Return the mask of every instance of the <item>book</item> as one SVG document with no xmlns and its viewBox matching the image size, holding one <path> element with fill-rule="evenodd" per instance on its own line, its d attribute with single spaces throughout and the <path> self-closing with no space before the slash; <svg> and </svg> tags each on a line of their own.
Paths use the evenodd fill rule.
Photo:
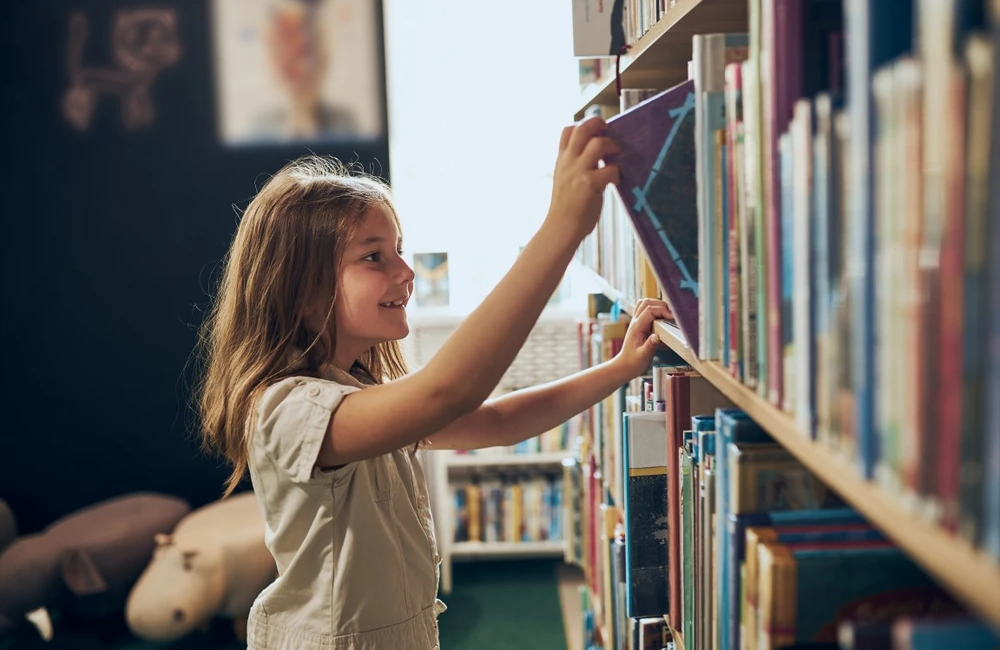
<svg viewBox="0 0 1000 650">
<path fill-rule="evenodd" d="M 669 305 L 689 347 L 698 351 L 699 341 L 698 229 L 695 142 L 695 97 L 693 80 L 689 80 L 659 94 L 608 120 L 608 135 L 619 145 L 620 154 L 608 158 L 619 166 L 620 181 L 616 189 L 619 194 Z"/>
<path fill-rule="evenodd" d="M 626 613 L 631 618 L 661 615 L 668 610 L 668 538 L 677 533 L 669 527 L 664 496 L 667 491 L 668 474 L 665 430 L 666 414 L 662 412 L 635 412 L 623 414 L 623 466 L 627 471 L 623 506 L 625 525 L 625 566 L 628 595 Z"/>
<path fill-rule="evenodd" d="M 961 648 L 965 650 L 996 650 L 1000 645 L 1000 638 L 983 622 L 966 617 L 938 618 L 922 618 L 918 616 L 903 616 L 892 623 L 891 635 L 894 650 L 933 650 L 939 648 Z"/>
</svg>

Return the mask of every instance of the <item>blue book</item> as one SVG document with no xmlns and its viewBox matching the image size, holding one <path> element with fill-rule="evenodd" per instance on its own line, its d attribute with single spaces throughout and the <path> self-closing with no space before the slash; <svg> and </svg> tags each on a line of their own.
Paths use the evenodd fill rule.
<svg viewBox="0 0 1000 650">
<path fill-rule="evenodd" d="M 894 622 L 892 631 L 895 647 L 905 647 L 911 650 L 937 650 L 945 648 L 952 648 L 964 650 L 996 650 L 1000 645 L 1000 638 L 983 622 L 968 618 L 923 619 L 907 617 Z"/>
<path fill-rule="evenodd" d="M 989 367 L 985 390 L 987 406 L 985 440 L 986 461 L 983 484 L 984 512 L 984 541 L 987 551 L 1000 563 L 1000 184 L 994 181 L 990 183 L 988 226 L 987 271 L 987 287 L 988 323 L 985 337 L 988 342 L 989 358 Z M 990 169 L 994 176 L 1000 168 L 1000 111 L 994 98 L 992 121 Z M 993 15 L 993 62 L 994 94 L 1000 86 L 1000 34 L 1000 15 Z"/>
<path fill-rule="evenodd" d="M 730 579 L 728 573 L 729 542 L 726 533 L 730 510 L 730 475 L 727 460 L 727 450 L 729 442 L 756 443 L 774 442 L 771 436 L 739 409 L 717 409 L 716 414 L 716 434 L 717 438 L 715 443 L 717 468 L 716 473 L 716 519 L 717 541 L 716 560 L 718 569 L 716 592 L 719 603 L 719 648 L 729 648 L 731 630 L 727 622 L 731 621 L 729 609 L 728 590 Z"/>
<path fill-rule="evenodd" d="M 910 49 L 913 33 L 912 0 L 845 0 L 843 7 L 848 58 L 846 91 L 851 138 L 849 150 L 846 216 L 846 278 L 851 319 L 849 352 L 855 417 L 853 422 L 846 424 L 858 444 L 857 454 L 863 476 L 871 479 L 877 459 L 877 439 L 874 433 L 874 382 L 876 357 L 873 333 L 875 272 L 874 262 L 873 157 L 874 132 L 873 101 L 870 82 L 875 69 Z"/>
<path fill-rule="evenodd" d="M 782 363 L 781 372 L 784 404 L 776 405 L 789 411 L 789 395 L 794 392 L 796 384 L 793 359 L 795 342 L 794 323 L 794 285 L 795 279 L 794 256 L 794 236 L 795 221 L 793 176 L 795 165 L 792 146 L 792 135 L 787 132 L 778 136 L 778 147 L 780 178 L 780 195 L 775 201 L 780 228 L 780 244 L 778 248 L 780 252 L 780 303 L 781 355 Z"/>
</svg>

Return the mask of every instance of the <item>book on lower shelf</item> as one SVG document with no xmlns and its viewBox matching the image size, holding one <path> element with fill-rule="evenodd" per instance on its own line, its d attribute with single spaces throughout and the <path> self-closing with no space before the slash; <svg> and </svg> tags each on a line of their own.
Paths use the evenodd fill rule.
<svg viewBox="0 0 1000 650">
<path fill-rule="evenodd" d="M 564 536 L 563 493 L 563 477 L 561 470 L 558 474 L 538 475 L 511 475 L 500 473 L 483 475 L 467 480 L 454 480 L 450 485 L 455 513 L 452 541 L 456 543 L 469 542 L 502 543 L 531 543 L 562 540 Z"/>
</svg>

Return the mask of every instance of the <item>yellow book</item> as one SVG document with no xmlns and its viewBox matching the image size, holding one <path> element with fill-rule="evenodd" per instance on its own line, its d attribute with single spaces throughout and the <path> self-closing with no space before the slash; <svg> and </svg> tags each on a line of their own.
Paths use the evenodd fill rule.
<svg viewBox="0 0 1000 650">
<path fill-rule="evenodd" d="M 756 631 L 757 639 L 756 650 L 774 650 L 794 643 L 797 615 L 796 562 L 787 546 L 771 542 L 758 541 L 757 549 L 759 570 L 758 589 L 758 623 Z"/>
<path fill-rule="evenodd" d="M 468 537 L 469 541 L 482 541 L 481 518 L 481 490 L 479 484 L 475 483 L 470 483 L 467 487 L 466 492 L 469 516 L 468 531 Z"/>
</svg>

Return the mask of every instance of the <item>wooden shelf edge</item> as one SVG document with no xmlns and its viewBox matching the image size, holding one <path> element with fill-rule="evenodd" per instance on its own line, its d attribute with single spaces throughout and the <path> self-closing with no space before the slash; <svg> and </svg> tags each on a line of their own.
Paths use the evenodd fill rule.
<svg viewBox="0 0 1000 650">
<path fill-rule="evenodd" d="M 515 466 L 522 465 L 550 465 L 554 466 L 561 465 L 564 460 L 573 456 L 571 451 L 560 451 L 558 452 L 540 452 L 517 454 L 456 454 L 448 457 L 445 464 L 450 468 Z"/>
<path fill-rule="evenodd" d="M 505 556 L 540 555 L 560 555 L 564 552 L 565 543 L 562 539 L 543 542 L 461 542 L 451 543 L 450 554 L 454 557 Z"/>
<path fill-rule="evenodd" d="M 874 483 L 861 477 L 854 466 L 822 444 L 806 437 L 798 431 L 791 416 L 774 407 L 735 379 L 718 363 L 700 360 L 688 346 L 678 328 L 664 321 L 658 321 L 654 326 L 662 342 L 680 355 L 684 360 L 769 433 L 802 463 L 889 537 L 959 600 L 996 629 L 1000 631 L 1000 565 L 982 551 L 974 548 L 964 540 L 907 512 L 897 500 Z"/>
<path fill-rule="evenodd" d="M 647 62 L 642 58 L 657 59 L 654 51 L 663 39 L 681 23 L 685 35 L 717 31 L 717 25 L 695 24 L 701 22 L 705 14 L 693 17 L 690 15 L 704 5 L 729 5 L 745 11 L 745 5 L 738 2 L 731 3 L 727 0 L 679 0 L 677 4 L 667 10 L 665 14 L 622 55 L 619 62 L 619 72 L 623 80 L 623 88 L 631 88 L 640 87 L 634 84 L 649 80 L 648 69 L 646 75 L 629 73 L 638 61 Z M 617 94 L 615 88 L 615 74 L 610 75 L 590 84 L 582 91 L 575 113 L 575 119 L 581 120 L 587 108 L 594 104 L 613 104 L 617 102 Z M 684 81 L 687 77 L 686 65 L 672 71 L 677 74 L 665 75 L 669 77 L 677 77 L 671 85 Z M 665 76 L 661 74 L 656 77 L 662 82 Z M 736 21 L 745 23 L 747 18 L 744 14 L 742 21 Z"/>
<path fill-rule="evenodd" d="M 680 0 L 676 5 L 672 7 L 644 34 L 620 57 L 619 73 L 624 76 L 632 65 L 653 45 L 692 11 L 698 5 L 712 0 Z M 590 84 L 582 94 L 582 105 L 576 112 L 577 120 L 581 117 L 586 108 L 595 103 L 600 103 L 601 96 L 612 90 L 615 85 L 615 75 L 614 74 Z"/>
</svg>

